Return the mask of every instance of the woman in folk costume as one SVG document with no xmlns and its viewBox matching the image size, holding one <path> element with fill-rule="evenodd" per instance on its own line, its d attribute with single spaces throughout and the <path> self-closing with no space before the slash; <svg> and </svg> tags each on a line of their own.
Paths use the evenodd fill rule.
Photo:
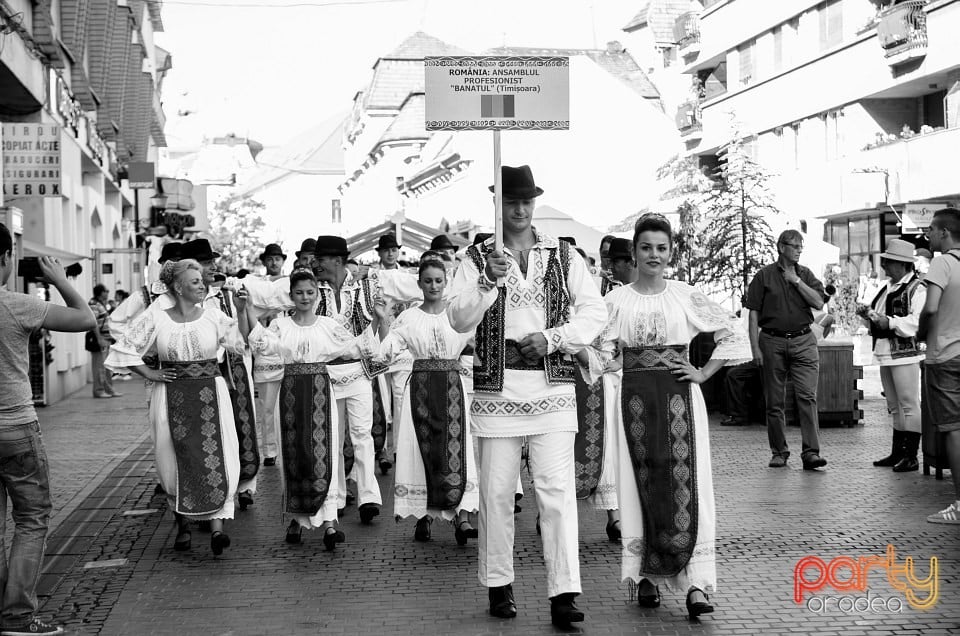
<svg viewBox="0 0 960 636">
<path fill-rule="evenodd" d="M 450 325 L 443 296 L 447 281 L 443 262 L 437 259 L 421 261 L 417 275 L 424 303 L 400 313 L 381 343 L 381 359 L 386 362 L 406 351 L 413 355 L 412 372 L 404 390 L 401 412 L 395 420 L 398 424 L 396 448 L 397 452 L 394 509 L 396 517 L 416 516 L 418 520 L 414 537 L 418 542 L 431 539 L 431 526 L 434 516 L 453 522 L 457 543 L 464 546 L 469 538 L 477 538 L 477 530 L 469 523 L 468 514 L 478 512 L 479 500 L 475 462 L 468 417 L 470 402 L 463 378 L 464 369 L 459 358 L 472 334 L 457 333 Z"/>
<path fill-rule="evenodd" d="M 238 294 L 234 300 L 240 319 L 234 320 L 216 308 L 200 306 L 207 294 L 200 265 L 191 259 L 165 263 L 160 276 L 175 304 L 167 310 L 147 310 L 134 320 L 111 350 L 107 363 L 114 369 L 126 367 L 153 382 L 149 412 L 154 428 L 156 471 L 176 516 L 179 531 L 174 546 L 176 550 L 188 550 L 191 544 L 189 520 L 211 521 L 211 549 L 216 556 L 230 545 L 230 538 L 223 530 L 223 520 L 234 517 L 234 498 L 240 478 L 239 445 L 228 388 L 217 363 L 218 347 L 239 355 L 244 351 L 249 326 L 244 312 L 245 294 Z M 145 355 L 154 355 L 160 360 L 160 369 L 151 369 L 142 362 Z"/>
<path fill-rule="evenodd" d="M 345 507 L 346 492 L 338 486 L 338 475 L 342 472 L 337 409 L 325 363 L 341 357 L 357 358 L 370 356 L 378 347 L 376 331 L 383 316 L 376 313 L 370 327 L 356 337 L 333 319 L 316 313 L 318 286 L 315 276 L 308 270 L 300 269 L 290 275 L 290 296 L 294 304 L 293 314 L 279 317 L 266 329 L 258 323 L 250 335 L 251 348 L 258 355 L 280 355 L 284 368 L 279 400 L 282 475 L 284 484 L 283 512 L 292 518 L 286 532 L 287 543 L 300 543 L 302 528 L 322 528 L 325 548 L 330 552 L 345 539 L 344 533 L 336 526 L 338 508 Z M 248 319 L 252 319 L 254 311 L 250 308 Z"/>
<path fill-rule="evenodd" d="M 606 351 L 620 350 L 622 369 L 619 409 L 615 411 L 618 439 L 618 482 L 622 532 L 622 578 L 638 582 L 638 603 L 644 607 L 660 606 L 660 586 L 686 594 L 686 607 L 691 618 L 714 611 L 705 592 L 716 588 L 715 541 L 716 516 L 714 502 L 707 411 L 699 386 L 728 361 L 750 358 L 748 339 L 733 315 L 684 282 L 664 280 L 664 270 L 671 258 L 673 245 L 671 225 L 663 216 L 648 214 L 638 220 L 633 238 L 639 277 L 634 283 L 611 291 L 605 298 L 611 315 L 604 336 Z M 714 332 L 718 343 L 712 359 L 701 370 L 690 365 L 686 348 L 693 337 L 700 332 Z"/>
</svg>

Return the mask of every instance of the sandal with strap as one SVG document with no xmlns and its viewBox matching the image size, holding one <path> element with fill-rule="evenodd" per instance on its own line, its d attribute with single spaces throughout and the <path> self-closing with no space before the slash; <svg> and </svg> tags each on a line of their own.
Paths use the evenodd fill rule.
<svg viewBox="0 0 960 636">
<path fill-rule="evenodd" d="M 686 606 L 690 620 L 695 620 L 702 614 L 712 613 L 715 609 L 709 602 L 709 597 L 701 590 L 695 587 L 691 587 L 686 598 Z M 702 594 L 705 601 L 700 601 L 692 602 L 691 598 L 696 591 Z"/>
<path fill-rule="evenodd" d="M 455 522 L 455 537 L 458 545 L 462 546 L 467 544 L 469 538 L 478 538 L 478 530 L 472 526 L 469 521 L 465 520 L 459 522 Z"/>
<path fill-rule="evenodd" d="M 345 534 L 340 530 L 330 525 L 325 531 L 323 538 L 323 541 L 326 551 L 334 551 L 337 543 L 343 543 L 345 540 Z"/>
</svg>

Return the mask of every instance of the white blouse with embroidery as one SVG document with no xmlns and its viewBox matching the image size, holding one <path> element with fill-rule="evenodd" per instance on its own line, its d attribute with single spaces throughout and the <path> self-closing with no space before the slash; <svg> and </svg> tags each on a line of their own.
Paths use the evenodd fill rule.
<svg viewBox="0 0 960 636">
<path fill-rule="evenodd" d="M 324 363 L 337 358 L 352 358 L 371 357 L 378 349 L 378 340 L 369 326 L 360 336 L 355 336 L 334 319 L 324 316 L 317 316 L 315 322 L 308 326 L 300 326 L 289 316 L 282 316 L 273 321 L 269 327 L 265 328 L 259 324 L 254 328 L 249 337 L 250 345 L 254 354 L 279 355 L 285 364 L 296 363 Z"/>
<path fill-rule="evenodd" d="M 191 361 L 216 359 L 221 348 L 235 354 L 242 355 L 245 343 L 237 327 L 237 321 L 216 308 L 206 307 L 198 319 L 184 323 L 174 322 L 165 310 L 147 310 L 137 317 L 123 333 L 121 339 L 113 345 L 104 365 L 112 369 L 143 365 L 143 355 L 155 353 L 161 361 Z"/>
<path fill-rule="evenodd" d="M 405 351 L 409 351 L 415 359 L 459 359 L 464 348 L 472 338 L 472 334 L 462 334 L 453 329 L 445 312 L 438 314 L 430 314 L 418 307 L 414 307 L 402 312 L 393 323 L 389 333 L 381 343 L 379 360 L 389 362 Z"/>
</svg>

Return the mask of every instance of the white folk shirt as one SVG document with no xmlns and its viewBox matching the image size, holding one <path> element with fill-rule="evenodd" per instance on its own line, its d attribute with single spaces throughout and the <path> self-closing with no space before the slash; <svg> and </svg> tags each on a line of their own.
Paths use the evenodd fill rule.
<svg viewBox="0 0 960 636">
<path fill-rule="evenodd" d="M 570 317 L 566 324 L 550 329 L 546 329 L 546 294 L 544 275 L 551 248 L 558 248 L 558 239 L 538 233 L 538 241 L 529 252 L 527 276 L 523 276 L 516 258 L 506 250 L 509 267 L 506 283 L 504 338 L 518 342 L 528 335 L 539 332 L 546 337 L 548 354 L 558 351 L 572 355 L 589 346 L 600 333 L 608 319 L 606 307 L 584 261 L 573 253 L 566 281 L 571 300 Z M 503 389 L 500 393 L 475 392 L 471 408 L 473 434 L 482 437 L 513 437 L 558 432 L 576 432 L 578 428 L 575 388 L 573 383 L 549 384 L 545 372 L 504 369 Z M 473 332 L 482 320 L 485 313 L 497 300 L 498 288 L 490 284 L 469 258 L 462 261 L 451 285 L 448 313 L 452 327 L 463 333 Z"/>
<path fill-rule="evenodd" d="M 907 316 L 888 316 L 889 326 L 899 337 L 908 338 L 916 336 L 919 325 L 919 318 L 926 301 L 926 287 L 922 284 L 917 286 L 910 300 L 911 313 Z M 896 358 L 891 357 L 889 338 L 878 338 L 873 353 L 874 362 L 880 366 L 893 366 L 918 363 L 925 359 L 925 353 L 921 351 L 915 356 Z M 877 306 L 882 308 L 886 307 L 886 299 L 889 293 L 906 284 L 914 274 L 910 272 L 894 284 L 890 279 L 881 293 Z"/>
</svg>

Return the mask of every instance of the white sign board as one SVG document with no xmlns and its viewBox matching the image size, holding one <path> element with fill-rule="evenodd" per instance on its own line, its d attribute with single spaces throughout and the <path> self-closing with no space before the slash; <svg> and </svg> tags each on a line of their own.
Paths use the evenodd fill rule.
<svg viewBox="0 0 960 636">
<path fill-rule="evenodd" d="M 955 207 L 952 203 L 935 202 L 934 203 L 912 204 L 906 204 L 902 216 L 902 232 L 906 234 L 918 234 L 930 226 L 934 214 L 939 210 L 945 208 L 951 208 Z"/>
<path fill-rule="evenodd" d="M 446 56 L 425 58 L 425 116 L 426 130 L 569 130 L 569 57 L 511 56 Z"/>
<path fill-rule="evenodd" d="M 61 142 L 60 127 L 56 125 L 29 123 L 2 123 L 3 196 L 8 197 L 35 196 L 48 197 L 61 197 Z"/>
</svg>

